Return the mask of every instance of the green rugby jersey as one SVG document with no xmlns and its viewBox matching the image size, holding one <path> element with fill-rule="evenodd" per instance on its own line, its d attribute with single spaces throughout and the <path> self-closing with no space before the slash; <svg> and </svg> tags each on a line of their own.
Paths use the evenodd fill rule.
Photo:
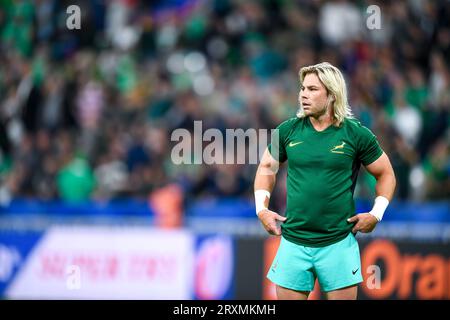
<svg viewBox="0 0 450 320">
<path fill-rule="evenodd" d="M 320 132 L 314 129 L 308 116 L 305 118 L 291 118 L 278 126 L 279 139 L 274 139 L 269 146 L 269 151 L 274 158 L 281 162 L 288 160 L 287 177 L 287 201 L 286 214 L 287 220 L 281 225 L 283 237 L 290 241 L 304 246 L 319 247 L 325 246 L 339 241 L 346 237 L 354 225 L 345 221 L 356 213 L 353 198 L 353 194 L 359 169 L 361 164 L 366 165 L 370 164 L 379 158 L 383 152 L 374 134 L 357 120 L 352 118 L 346 118 L 340 127 L 332 126 Z M 278 154 L 274 154 L 278 147 Z"/>
</svg>

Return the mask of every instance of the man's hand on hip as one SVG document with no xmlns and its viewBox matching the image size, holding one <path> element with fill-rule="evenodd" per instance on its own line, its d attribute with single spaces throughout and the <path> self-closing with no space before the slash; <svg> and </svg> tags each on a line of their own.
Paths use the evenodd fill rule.
<svg viewBox="0 0 450 320">
<path fill-rule="evenodd" d="M 269 234 L 275 235 L 277 236 L 281 235 L 281 228 L 277 222 L 278 221 L 284 222 L 287 218 L 280 215 L 275 212 L 265 209 L 266 210 L 262 210 L 258 213 L 258 217 L 266 230 Z"/>
<path fill-rule="evenodd" d="M 352 230 L 353 233 L 360 232 L 364 233 L 368 233 L 373 231 L 378 221 L 372 214 L 368 213 L 362 213 L 354 216 L 346 220 L 350 223 L 355 223 L 355 224 Z"/>
</svg>

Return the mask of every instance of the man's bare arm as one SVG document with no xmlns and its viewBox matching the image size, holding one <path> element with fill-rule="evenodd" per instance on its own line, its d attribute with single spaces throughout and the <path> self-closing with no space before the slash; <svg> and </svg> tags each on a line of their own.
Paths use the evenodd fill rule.
<svg viewBox="0 0 450 320">
<path fill-rule="evenodd" d="M 273 158 L 266 148 L 257 170 L 254 183 L 255 199 L 258 217 L 266 230 L 271 234 L 276 235 L 281 235 L 281 228 L 277 225 L 277 221 L 285 221 L 286 219 L 275 212 L 268 210 L 270 196 L 274 187 L 279 166 L 279 162 Z M 260 199 L 260 194 L 266 194 L 270 195 Z M 259 207 L 263 207 L 263 209 L 258 210 Z"/>
<path fill-rule="evenodd" d="M 377 180 L 376 187 L 376 197 L 374 207 L 370 213 L 364 213 L 358 214 L 348 219 L 348 223 L 355 223 L 352 231 L 355 233 L 359 231 L 365 233 L 373 231 L 377 223 L 380 221 L 385 209 L 390 201 L 392 200 L 395 190 L 396 184 L 396 180 L 394 172 L 388 157 L 384 152 L 377 160 L 365 167 L 370 174 Z"/>
<path fill-rule="evenodd" d="M 392 166 L 388 157 L 384 152 L 377 160 L 365 167 L 370 174 L 374 176 L 377 181 L 376 186 L 376 196 L 382 196 L 386 198 L 390 201 L 392 200 L 395 190 L 396 184 L 396 180 L 394 172 Z"/>
<path fill-rule="evenodd" d="M 254 184 L 254 190 L 261 190 L 261 189 L 269 191 L 271 193 L 275 184 L 276 180 L 276 175 L 279 167 L 279 163 L 273 158 L 267 149 L 266 149 L 261 160 L 256 173 Z M 267 200 L 266 206 L 268 206 L 268 198 Z"/>
</svg>

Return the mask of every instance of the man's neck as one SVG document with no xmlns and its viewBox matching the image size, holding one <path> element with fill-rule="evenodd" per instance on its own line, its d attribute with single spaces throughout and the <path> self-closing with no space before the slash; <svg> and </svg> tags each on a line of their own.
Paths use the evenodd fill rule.
<svg viewBox="0 0 450 320">
<path fill-rule="evenodd" d="M 333 125 L 333 118 L 330 113 L 326 113 L 317 118 L 316 118 L 312 116 L 309 117 L 314 128 L 318 131 L 322 131 L 326 129 L 330 126 Z"/>
</svg>

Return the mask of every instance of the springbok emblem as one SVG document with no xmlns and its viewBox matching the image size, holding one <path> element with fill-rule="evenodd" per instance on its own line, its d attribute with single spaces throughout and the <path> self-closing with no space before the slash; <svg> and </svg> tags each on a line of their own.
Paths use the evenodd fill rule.
<svg viewBox="0 0 450 320">
<path fill-rule="evenodd" d="M 344 142 L 342 142 L 342 144 L 335 146 L 331 149 L 330 150 L 331 152 L 336 153 L 344 154 L 344 152 L 339 150 L 342 149 L 343 149 L 346 143 Z"/>
</svg>

